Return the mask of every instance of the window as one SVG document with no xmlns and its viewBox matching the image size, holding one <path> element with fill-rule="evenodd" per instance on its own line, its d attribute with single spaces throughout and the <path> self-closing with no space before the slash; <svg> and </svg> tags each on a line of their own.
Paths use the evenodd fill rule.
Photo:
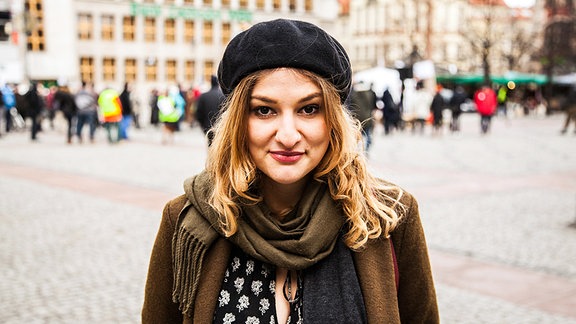
<svg viewBox="0 0 576 324">
<path fill-rule="evenodd" d="M 311 12 L 313 9 L 313 0 L 305 0 L 304 3 L 305 11 L 307 12 Z"/>
<path fill-rule="evenodd" d="M 211 81 L 211 76 L 215 74 L 214 69 L 214 63 L 211 61 L 206 61 L 204 64 L 204 81 L 208 83 L 212 82 Z"/>
<path fill-rule="evenodd" d="M 185 62 L 185 79 L 190 81 L 193 80 L 194 80 L 194 72 L 195 62 L 191 60 L 189 60 Z"/>
<path fill-rule="evenodd" d="M 239 4 L 240 8 L 246 9 L 247 7 L 248 9 L 248 0 L 239 0 Z"/>
<path fill-rule="evenodd" d="M 11 13 L 8 11 L 0 11 L 0 41 L 5 41 L 9 40 L 10 36 L 7 31 L 6 26 L 11 24 Z"/>
<path fill-rule="evenodd" d="M 227 8 L 231 7 L 230 6 L 230 0 L 221 0 L 221 3 L 222 7 Z"/>
<path fill-rule="evenodd" d="M 194 0 L 183 0 L 183 4 L 186 5 L 192 5 L 194 4 Z"/>
<path fill-rule="evenodd" d="M 125 65 L 124 63 L 125 69 L 124 75 L 126 82 L 135 81 L 137 77 L 137 70 L 136 59 L 132 58 L 129 58 L 125 59 Z"/>
<path fill-rule="evenodd" d="M 103 15 L 101 18 L 101 36 L 102 40 L 113 40 L 114 38 L 114 16 L 110 15 Z"/>
<path fill-rule="evenodd" d="M 45 42 L 43 26 L 43 11 L 42 0 L 26 0 L 25 5 L 25 21 L 27 37 L 27 49 L 31 51 L 45 51 Z"/>
<path fill-rule="evenodd" d="M 192 20 L 185 20 L 184 31 L 184 42 L 187 43 L 192 43 L 194 42 L 195 30 L 195 22 Z"/>
<path fill-rule="evenodd" d="M 273 9 L 275 9 L 276 10 L 281 8 L 281 0 L 273 0 Z"/>
<path fill-rule="evenodd" d="M 146 59 L 145 70 L 145 75 L 146 81 L 156 81 L 157 77 L 157 59 L 152 57 L 150 57 Z"/>
<path fill-rule="evenodd" d="M 165 74 L 166 81 L 176 81 L 177 78 L 176 77 L 177 72 L 176 65 L 176 60 L 172 59 L 168 60 L 167 59 L 165 66 L 165 70 L 166 76 Z"/>
<path fill-rule="evenodd" d="M 90 14 L 79 14 L 78 17 L 78 38 L 81 40 L 88 40 L 92 39 L 93 25 L 92 15 Z"/>
<path fill-rule="evenodd" d="M 203 25 L 204 26 L 203 31 L 203 43 L 206 44 L 212 44 L 213 42 L 213 23 L 210 21 L 205 21 Z"/>
<path fill-rule="evenodd" d="M 131 16 L 127 16 L 123 17 L 123 39 L 127 41 L 134 41 L 135 39 L 135 17 Z"/>
<path fill-rule="evenodd" d="M 212 7 L 212 0 L 204 0 L 202 1 L 204 5 L 204 6 L 211 7 Z"/>
<path fill-rule="evenodd" d="M 155 42 L 156 38 L 156 19 L 153 17 L 147 17 L 145 18 L 144 27 L 144 38 L 146 42 Z"/>
<path fill-rule="evenodd" d="M 174 43 L 175 41 L 175 21 L 173 18 L 169 18 L 164 21 L 164 41 L 170 43 Z"/>
<path fill-rule="evenodd" d="M 257 9 L 264 9 L 265 7 L 265 0 L 256 0 L 256 5 Z"/>
<path fill-rule="evenodd" d="M 104 58 L 103 59 L 103 80 L 106 81 L 114 81 L 115 79 L 115 67 L 116 69 L 115 63 L 116 63 L 114 58 L 106 57 Z"/>
<path fill-rule="evenodd" d="M 289 0 L 289 10 L 293 12 L 296 11 L 296 0 Z"/>
<path fill-rule="evenodd" d="M 94 80 L 94 59 L 91 57 L 81 57 L 80 60 L 80 76 L 82 81 L 91 82 L 95 81 Z"/>
<path fill-rule="evenodd" d="M 231 37 L 231 24 L 229 23 L 223 23 L 222 26 L 222 44 L 225 45 L 230 41 Z"/>
</svg>

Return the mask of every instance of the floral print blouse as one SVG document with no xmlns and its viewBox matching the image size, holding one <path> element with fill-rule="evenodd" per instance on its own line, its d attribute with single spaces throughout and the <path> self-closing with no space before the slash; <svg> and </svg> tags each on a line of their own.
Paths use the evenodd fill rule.
<svg viewBox="0 0 576 324">
<path fill-rule="evenodd" d="M 277 324 L 275 300 L 275 267 L 256 260 L 235 247 L 232 251 L 229 264 L 226 271 L 214 316 L 214 323 L 234 324 L 238 323 L 247 324 Z M 290 315 L 287 324 L 302 324 L 302 297 L 295 302 L 290 304 Z"/>
</svg>

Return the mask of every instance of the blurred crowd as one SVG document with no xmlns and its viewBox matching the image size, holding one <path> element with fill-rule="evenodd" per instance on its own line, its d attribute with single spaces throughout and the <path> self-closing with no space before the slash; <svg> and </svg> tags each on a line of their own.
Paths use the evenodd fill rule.
<svg viewBox="0 0 576 324">
<path fill-rule="evenodd" d="M 65 142 L 69 144 L 95 141 L 95 134 L 98 130 L 105 132 L 108 142 L 112 144 L 130 139 L 130 129 L 141 128 L 144 124 L 162 128 L 162 144 L 168 144 L 173 142 L 175 132 L 179 131 L 183 124 L 193 127 L 197 125 L 207 132 L 224 97 L 219 95 L 217 103 L 212 101 L 200 110 L 197 109 L 197 103 L 202 95 L 214 92 L 214 83 L 218 92 L 217 81 L 213 76 L 212 88 L 201 91 L 201 87 L 184 88 L 178 85 L 152 89 L 148 95 L 148 99 L 139 97 L 135 92 L 131 83 L 125 83 L 123 89 L 114 89 L 109 87 L 97 92 L 92 84 L 84 82 L 75 90 L 66 85 L 49 85 L 33 82 L 26 84 L 0 84 L 0 137 L 14 131 L 30 131 L 30 139 L 37 142 L 40 132 L 55 128 L 55 120 L 63 120 L 66 128 Z"/>
<path fill-rule="evenodd" d="M 174 140 L 174 133 L 179 131 L 183 125 L 200 127 L 207 137 L 208 146 L 211 141 L 210 129 L 218 114 L 219 108 L 224 99 L 216 78 L 212 76 L 210 84 L 203 89 L 199 87 L 186 88 L 176 85 L 151 90 L 147 99 L 142 99 L 135 94 L 130 83 L 125 83 L 123 89 L 108 88 L 96 93 L 92 84 L 84 82 L 78 89 L 72 90 L 66 85 L 56 85 L 46 86 L 41 83 L 0 85 L 0 137 L 12 131 L 30 130 L 31 141 L 37 141 L 39 133 L 46 128 L 54 129 L 54 122 L 57 117 L 65 121 L 66 133 L 65 141 L 69 144 L 95 140 L 95 134 L 99 128 L 105 132 L 108 142 L 112 144 L 130 139 L 130 129 L 147 125 L 162 128 L 162 144 L 171 144 Z M 564 135 L 573 123 L 576 134 L 576 87 L 568 92 L 560 102 L 546 102 L 538 87 L 526 87 L 521 92 L 504 86 L 482 86 L 474 87 L 457 85 L 449 87 L 438 84 L 427 84 L 425 80 L 404 80 L 399 98 L 393 98 L 388 88 L 378 96 L 372 85 L 361 81 L 355 83 L 348 104 L 352 112 L 362 124 L 366 153 L 370 148 L 374 126 L 381 124 L 385 135 L 407 131 L 417 134 L 424 134 L 429 127 L 433 136 L 441 135 L 446 131 L 452 133 L 461 132 L 460 117 L 462 113 L 477 113 L 481 116 L 479 128 L 481 134 L 489 134 L 492 116 L 499 116 L 547 114 L 553 105 L 557 111 L 565 112 L 566 118 L 559 131 Z"/>
<path fill-rule="evenodd" d="M 525 86 L 520 89 L 504 85 L 444 85 L 426 80 L 406 79 L 402 84 L 399 98 L 393 98 L 390 89 L 386 88 L 382 94 L 378 95 L 373 85 L 360 80 L 354 84 L 353 91 L 349 105 L 354 115 L 362 123 L 366 152 L 370 146 L 374 126 L 380 122 L 384 130 L 384 135 L 405 131 L 421 135 L 427 133 L 426 129 L 430 129 L 430 133 L 434 136 L 439 136 L 446 132 L 458 134 L 461 130 L 460 116 L 464 113 L 477 113 L 480 117 L 479 132 L 483 135 L 490 133 L 491 119 L 496 116 L 507 118 L 513 116 L 529 116 L 534 115 L 545 116 L 555 112 L 565 112 L 566 118 L 560 129 L 561 134 L 565 134 L 573 123 L 576 134 L 576 87 L 574 87 L 563 96 L 557 102 L 551 103 L 545 100 L 540 87 L 533 85 Z"/>
</svg>

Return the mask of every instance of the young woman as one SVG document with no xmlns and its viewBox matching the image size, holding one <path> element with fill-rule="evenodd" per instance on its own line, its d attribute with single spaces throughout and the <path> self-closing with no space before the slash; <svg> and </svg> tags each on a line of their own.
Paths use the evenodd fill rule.
<svg viewBox="0 0 576 324">
<path fill-rule="evenodd" d="M 146 287 L 142 319 L 144 323 L 439 323 L 436 299 L 425 240 L 415 199 L 399 187 L 369 175 L 360 143 L 362 138 L 360 125 L 349 114 L 345 104 L 351 86 L 351 70 L 349 60 L 342 46 L 324 31 L 309 23 L 280 19 L 257 24 L 234 38 L 228 46 L 219 67 L 219 82 L 227 99 L 214 130 L 214 140 L 210 149 L 205 171 L 187 180 L 184 185 L 185 194 L 167 203 L 152 253 Z"/>
</svg>

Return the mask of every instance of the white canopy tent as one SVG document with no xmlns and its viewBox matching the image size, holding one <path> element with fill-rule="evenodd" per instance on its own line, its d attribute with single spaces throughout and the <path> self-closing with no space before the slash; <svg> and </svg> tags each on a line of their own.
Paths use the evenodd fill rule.
<svg viewBox="0 0 576 324">
<path fill-rule="evenodd" d="M 371 84 L 373 91 L 379 96 L 381 96 L 387 88 L 397 104 L 399 101 L 402 88 L 402 82 L 400 78 L 400 74 L 397 70 L 379 67 L 369 69 L 360 71 L 354 74 L 354 82 L 362 81 L 366 84 Z"/>
</svg>

